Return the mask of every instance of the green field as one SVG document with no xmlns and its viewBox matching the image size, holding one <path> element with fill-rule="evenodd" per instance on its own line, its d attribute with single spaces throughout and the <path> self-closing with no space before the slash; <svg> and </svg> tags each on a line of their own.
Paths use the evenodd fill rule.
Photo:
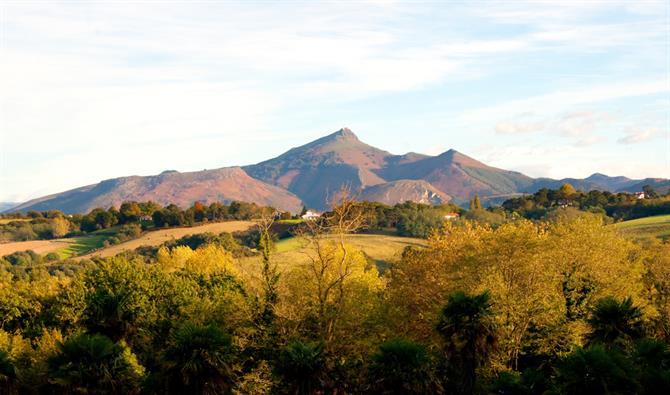
<svg viewBox="0 0 670 395">
<path fill-rule="evenodd" d="M 103 247 L 104 241 L 108 239 L 109 235 L 95 235 L 72 238 L 73 242 L 66 247 L 58 250 L 57 252 L 62 259 L 78 256 Z"/>
<path fill-rule="evenodd" d="M 655 237 L 665 240 L 670 239 L 670 215 L 660 215 L 621 222 L 613 225 L 625 235 L 635 238 L 640 238 Z"/>
</svg>

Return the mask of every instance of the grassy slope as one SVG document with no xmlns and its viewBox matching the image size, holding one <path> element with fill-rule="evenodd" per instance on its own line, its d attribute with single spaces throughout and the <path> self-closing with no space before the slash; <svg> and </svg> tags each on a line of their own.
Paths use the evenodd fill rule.
<svg viewBox="0 0 670 395">
<path fill-rule="evenodd" d="M 254 225 L 254 222 L 248 221 L 229 221 L 231 222 L 208 223 L 192 227 L 188 227 L 165 229 L 160 229 L 147 232 L 138 238 L 99 250 L 93 252 L 82 257 L 89 258 L 95 256 L 104 257 L 113 256 L 124 251 L 134 250 L 141 246 L 157 246 L 162 244 L 167 241 L 180 238 L 187 235 L 210 232 L 215 233 L 242 231 L 247 229 Z"/>
<path fill-rule="evenodd" d="M 152 246 L 159 245 L 171 239 L 177 239 L 186 235 L 209 232 L 215 233 L 241 231 L 247 229 L 255 223 L 248 221 L 229 221 L 231 222 L 210 223 L 189 227 L 156 230 L 147 232 L 138 238 L 105 248 L 102 248 L 106 240 L 115 235 L 117 227 L 94 232 L 89 235 L 73 238 L 49 240 L 40 240 L 6 243 L 0 244 L 0 256 L 8 255 L 14 252 L 30 250 L 42 255 L 57 251 L 61 258 L 80 256 L 88 257 L 97 256 L 107 257 L 115 255 L 123 251 L 130 250 L 146 245 Z"/>
<path fill-rule="evenodd" d="M 670 215 L 660 215 L 621 222 L 613 225 L 624 234 L 635 238 L 656 237 L 666 239 L 670 238 Z"/>
</svg>

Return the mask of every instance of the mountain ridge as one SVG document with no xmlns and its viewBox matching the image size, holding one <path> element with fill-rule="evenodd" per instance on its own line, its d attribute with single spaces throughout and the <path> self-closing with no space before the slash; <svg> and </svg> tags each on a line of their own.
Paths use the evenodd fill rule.
<svg viewBox="0 0 670 395">
<path fill-rule="evenodd" d="M 463 205 L 476 194 L 488 201 L 497 201 L 505 197 L 534 192 L 542 188 L 557 188 L 567 182 L 580 190 L 639 191 L 646 182 L 661 191 L 670 190 L 670 181 L 666 179 L 652 179 L 636 180 L 621 176 L 611 177 L 597 172 L 584 179 L 568 178 L 559 180 L 547 178 L 532 178 L 519 172 L 492 167 L 453 149 L 434 156 L 411 152 L 401 155 L 396 155 L 364 143 L 347 127 L 297 147 L 292 148 L 276 157 L 248 166 L 233 166 L 210 170 L 183 172 L 167 170 L 157 175 L 120 177 L 31 200 L 11 209 L 17 211 L 58 209 L 67 213 L 85 212 L 96 207 L 118 206 L 123 200 L 152 200 L 158 203 L 188 206 L 197 201 L 204 202 L 242 200 L 298 212 L 303 205 L 317 209 L 325 209 L 329 198 L 345 184 L 364 198 L 392 204 L 407 200 L 436 204 L 450 202 Z"/>
</svg>

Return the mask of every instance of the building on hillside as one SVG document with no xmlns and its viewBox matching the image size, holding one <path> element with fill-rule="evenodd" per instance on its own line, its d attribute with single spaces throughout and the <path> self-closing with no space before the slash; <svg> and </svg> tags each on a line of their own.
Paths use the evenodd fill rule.
<svg viewBox="0 0 670 395">
<path fill-rule="evenodd" d="M 139 217 L 139 220 L 142 221 L 149 222 L 153 220 L 152 216 L 147 215 L 143 215 Z"/>
<path fill-rule="evenodd" d="M 646 196 L 645 192 L 635 192 L 635 197 L 638 199 L 645 199 L 646 197 Z"/>
<path fill-rule="evenodd" d="M 448 213 L 444 215 L 444 219 L 447 220 L 452 220 L 456 219 L 460 217 L 460 215 L 461 214 L 452 212 L 453 213 Z"/>
<path fill-rule="evenodd" d="M 317 212 L 311 210 L 307 210 L 305 214 L 300 217 L 305 220 L 314 220 L 321 217 L 321 214 Z"/>
</svg>

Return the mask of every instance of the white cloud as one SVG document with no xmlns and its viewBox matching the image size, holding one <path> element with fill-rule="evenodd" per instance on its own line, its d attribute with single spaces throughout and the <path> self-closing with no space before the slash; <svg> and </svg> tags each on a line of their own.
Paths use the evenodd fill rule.
<svg viewBox="0 0 670 395">
<path fill-rule="evenodd" d="M 625 132 L 624 136 L 617 140 L 618 143 L 628 145 L 632 144 L 636 144 L 646 142 L 663 136 L 660 129 L 653 127 L 649 128 L 629 127 Z"/>
</svg>

